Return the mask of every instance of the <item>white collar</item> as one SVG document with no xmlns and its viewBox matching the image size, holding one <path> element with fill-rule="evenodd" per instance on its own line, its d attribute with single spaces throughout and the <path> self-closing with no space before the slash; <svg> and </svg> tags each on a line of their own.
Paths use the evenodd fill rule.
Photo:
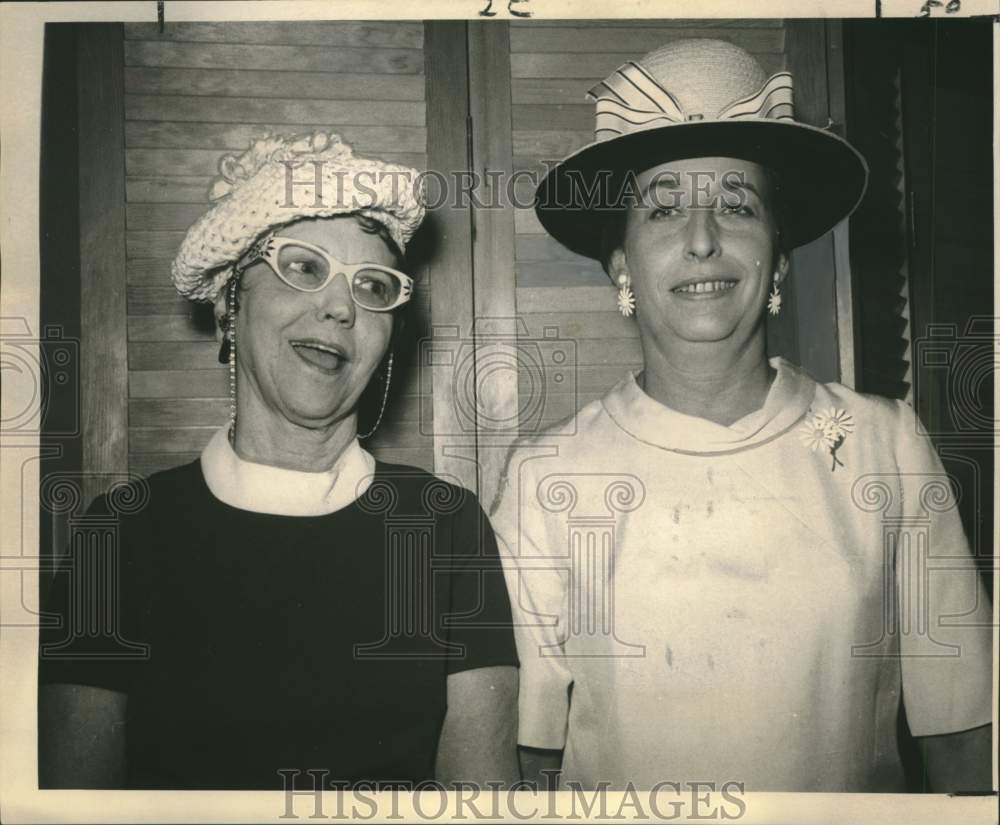
<svg viewBox="0 0 1000 825">
<path fill-rule="evenodd" d="M 238 456 L 228 440 L 228 423 L 215 433 L 201 454 L 201 467 L 207 486 L 218 499 L 233 507 L 254 512 L 294 516 L 312 516 L 323 515 L 342 509 L 364 494 L 371 484 L 375 466 L 375 459 L 354 438 L 329 471 L 309 472 L 288 469 L 247 461 Z"/>
<path fill-rule="evenodd" d="M 618 426 L 639 440 L 674 452 L 708 454 L 733 452 L 762 444 L 786 432 L 800 420 L 814 399 L 816 383 L 802 370 L 779 357 L 774 357 L 768 361 L 777 374 L 770 388 L 762 408 L 727 426 L 678 412 L 652 399 L 640 388 L 633 373 L 628 374 L 602 398 L 604 408 Z"/>
</svg>

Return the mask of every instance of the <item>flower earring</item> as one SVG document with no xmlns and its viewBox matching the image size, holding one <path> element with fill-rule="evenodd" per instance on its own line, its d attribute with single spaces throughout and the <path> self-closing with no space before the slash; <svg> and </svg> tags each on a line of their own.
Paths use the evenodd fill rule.
<svg viewBox="0 0 1000 825">
<path fill-rule="evenodd" d="M 778 274 L 775 272 L 773 287 L 768 299 L 767 307 L 769 312 L 772 316 L 777 316 L 780 312 L 782 300 L 778 283 Z"/>
<path fill-rule="evenodd" d="M 380 408 L 375 423 L 367 433 L 358 435 L 358 439 L 366 439 L 371 437 L 377 429 L 382 419 L 386 407 L 391 381 L 393 362 L 393 353 L 390 351 L 387 363 L 384 381 L 384 390 Z"/>
<path fill-rule="evenodd" d="M 626 277 L 624 274 L 619 276 L 617 280 L 619 287 L 617 298 L 617 306 L 620 313 L 625 317 L 631 317 L 635 311 L 635 296 Z"/>
</svg>

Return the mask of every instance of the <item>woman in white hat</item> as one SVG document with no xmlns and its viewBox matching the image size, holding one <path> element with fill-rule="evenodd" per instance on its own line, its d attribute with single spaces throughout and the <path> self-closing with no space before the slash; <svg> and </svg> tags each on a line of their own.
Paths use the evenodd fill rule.
<svg viewBox="0 0 1000 825">
<path fill-rule="evenodd" d="M 493 517 L 508 573 L 521 666 L 519 741 L 532 768 L 561 766 L 563 782 L 668 790 L 695 781 L 770 791 L 894 791 L 906 788 L 896 729 L 901 712 L 921 744 L 932 789 L 989 786 L 991 728 L 991 615 L 939 460 L 905 404 L 859 394 L 837 383 L 819 384 L 796 366 L 765 354 L 765 314 L 779 312 L 791 249 L 819 237 L 851 212 L 863 194 L 868 169 L 856 151 L 836 135 L 794 121 L 789 74 L 765 75 L 752 55 L 726 42 L 685 39 L 626 64 L 590 93 L 597 101 L 597 140 L 551 169 L 537 191 L 536 212 L 547 230 L 568 248 L 601 260 L 619 290 L 618 307 L 637 322 L 644 366 L 562 425 L 517 445 Z"/>
<path fill-rule="evenodd" d="M 157 474 L 125 496 L 132 504 L 117 524 L 121 601 L 111 605 L 88 603 L 81 569 L 58 576 L 51 609 L 67 621 L 42 635 L 40 777 L 47 787 L 314 789 L 387 783 L 515 781 L 516 659 L 506 590 L 492 532 L 473 495 L 418 469 L 379 463 L 358 444 L 358 403 L 370 382 L 378 397 L 376 428 L 389 390 L 397 313 L 411 297 L 412 281 L 402 270 L 403 250 L 425 215 L 414 169 L 357 157 L 336 135 L 262 138 L 241 156 L 223 157 L 210 210 L 191 227 L 172 266 L 174 284 L 187 298 L 214 302 L 232 393 L 232 413 L 195 463 Z M 120 610 L 113 636 L 66 635 L 74 616 L 106 615 Z M 121 490 L 96 502 L 91 513 L 121 511 Z"/>
</svg>

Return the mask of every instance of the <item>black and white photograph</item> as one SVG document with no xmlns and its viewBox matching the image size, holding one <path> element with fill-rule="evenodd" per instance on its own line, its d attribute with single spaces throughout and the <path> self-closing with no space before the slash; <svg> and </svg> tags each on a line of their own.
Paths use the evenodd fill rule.
<svg viewBox="0 0 1000 825">
<path fill-rule="evenodd" d="M 542 0 L 431 0 L 425 5 L 348 2 L 2 3 L 2 465 L 0 815 L 4 822 L 267 821 L 278 820 L 995 823 L 997 798 L 996 416 L 996 92 L 1000 7 L 972 0 L 766 5 L 745 19 L 733 4 L 567 3 Z"/>
</svg>

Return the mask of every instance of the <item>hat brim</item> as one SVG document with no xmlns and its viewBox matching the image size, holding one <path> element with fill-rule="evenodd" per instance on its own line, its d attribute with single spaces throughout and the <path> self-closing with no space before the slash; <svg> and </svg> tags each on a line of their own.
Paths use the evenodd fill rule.
<svg viewBox="0 0 1000 825">
<path fill-rule="evenodd" d="M 862 155 L 845 140 L 828 131 L 800 123 L 778 120 L 724 120 L 685 122 L 642 131 L 588 144 L 552 168 L 538 186 L 535 203 L 536 214 L 544 228 L 558 241 L 576 253 L 599 260 L 601 252 L 602 227 L 613 203 L 595 207 L 578 194 L 603 174 L 612 190 L 629 171 L 636 174 L 666 162 L 699 157 L 728 157 L 754 162 L 771 169 L 779 178 L 780 194 L 790 249 L 819 238 L 854 211 L 863 196 L 867 183 L 868 167 Z"/>
</svg>

